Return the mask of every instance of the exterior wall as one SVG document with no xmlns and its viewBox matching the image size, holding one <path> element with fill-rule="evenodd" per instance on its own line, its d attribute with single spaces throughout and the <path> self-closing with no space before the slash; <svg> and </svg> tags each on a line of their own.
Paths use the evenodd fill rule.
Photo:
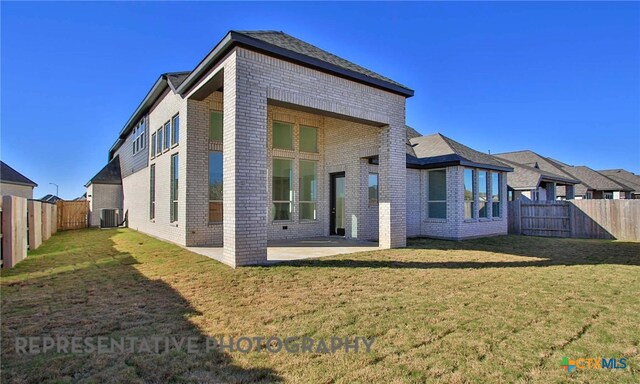
<svg viewBox="0 0 640 384">
<path fill-rule="evenodd" d="M 132 144 L 133 140 L 133 134 L 130 132 L 125 141 L 114 154 L 114 158 L 117 154 L 120 160 L 121 174 L 123 178 L 128 176 L 141 170 L 148 166 L 149 156 L 149 140 L 150 136 L 149 121 L 149 116 L 145 116 L 145 148 L 133 154 Z"/>
<path fill-rule="evenodd" d="M 15 184 L 11 183 L 1 182 L 0 185 L 0 195 L 3 196 L 8 195 L 26 198 L 29 199 L 33 199 L 33 187 L 24 185 Z"/>
<path fill-rule="evenodd" d="M 87 199 L 89 202 L 89 225 L 93 227 L 100 226 L 100 221 L 101 209 L 119 209 L 119 220 L 122 221 L 124 217 L 123 204 L 123 190 L 122 185 L 116 184 L 91 184 L 87 189 Z"/>
<path fill-rule="evenodd" d="M 407 169 L 406 197 L 407 201 L 407 237 L 417 237 L 423 234 L 421 227 L 423 219 L 423 205 L 422 200 L 423 192 L 423 171 L 415 169 Z"/>
</svg>

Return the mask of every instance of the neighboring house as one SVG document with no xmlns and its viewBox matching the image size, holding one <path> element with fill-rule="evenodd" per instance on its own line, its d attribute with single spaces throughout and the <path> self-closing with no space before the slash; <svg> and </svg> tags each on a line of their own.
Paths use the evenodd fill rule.
<svg viewBox="0 0 640 384">
<path fill-rule="evenodd" d="M 581 182 L 574 187 L 574 199 L 626 199 L 630 197 L 632 189 L 619 183 L 608 177 L 586 166 L 571 166 L 553 159 L 549 158 L 547 159 L 558 166 L 557 167 L 572 177 Z M 559 197 L 567 197 L 562 192 L 561 187 L 558 187 L 557 193 Z"/>
<path fill-rule="evenodd" d="M 420 137 L 412 137 L 412 132 L 408 132 L 409 143 L 407 157 L 407 236 L 425 236 L 452 239 L 461 239 L 495 235 L 507 234 L 507 172 L 512 172 L 512 168 L 494 157 L 474 150 L 438 133 Z"/>
<path fill-rule="evenodd" d="M 420 135 L 405 126 L 405 100 L 415 92 L 401 84 L 281 32 L 242 32 L 230 31 L 192 71 L 162 74 L 121 131 L 109 154 L 110 190 L 99 188 L 96 177 L 87 184 L 87 199 L 93 203 L 92 214 L 105 205 L 96 203 L 108 198 L 114 207 L 122 196 L 122 209 L 128 216 L 128 226 L 154 236 L 186 246 L 223 246 L 223 261 L 232 266 L 266 263 L 267 241 L 335 235 L 358 239 L 377 239 L 381 248 L 405 247 L 407 234 L 459 238 L 506 232 L 504 188 L 494 211 L 484 200 L 489 198 L 474 192 L 473 203 L 484 204 L 483 213 L 473 213 L 469 220 L 488 229 L 464 229 L 461 224 L 464 208 L 464 166 L 493 170 L 498 176 L 510 168 L 456 158 L 450 163 L 430 163 L 418 152 L 413 165 L 407 163 L 407 140 Z M 407 194 L 413 199 L 419 196 L 420 202 L 411 201 L 411 221 L 407 222 Z M 409 193 L 406 182 L 416 184 L 419 190 Z M 450 228 L 444 231 L 429 228 Z"/>
<path fill-rule="evenodd" d="M 94 227 L 101 225 L 101 209 L 115 209 L 119 210 L 120 220 L 122 220 L 124 213 L 122 212 L 123 206 L 123 192 L 120 163 L 120 159 L 117 155 L 85 185 L 87 191 L 83 199 L 79 198 L 75 200 L 85 200 L 89 201 L 89 225 Z M 142 201 L 138 204 L 145 204 Z"/>
<path fill-rule="evenodd" d="M 31 199 L 33 198 L 33 190 L 37 185 L 37 184 L 8 165 L 2 161 L 0 161 L 0 195 L 11 195 Z"/>
<path fill-rule="evenodd" d="M 557 199 L 556 191 L 561 190 L 564 194 L 563 198 L 570 199 L 574 199 L 574 186 L 581 182 L 560 169 L 554 164 L 546 158 L 532 151 L 526 150 L 524 151 L 511 152 L 494 155 L 501 161 L 512 167 L 515 170 L 507 175 L 507 182 L 509 190 L 509 200 L 513 200 L 522 197 L 536 201 L 553 201 Z"/>
<path fill-rule="evenodd" d="M 53 203 L 54 205 L 57 201 L 64 200 L 55 195 L 49 194 L 48 194 L 46 195 L 40 199 L 39 200 L 43 202 Z"/>
<path fill-rule="evenodd" d="M 630 190 L 630 198 L 636 199 L 640 199 L 640 176 L 626 170 L 622 169 L 613 169 L 609 170 L 603 170 L 597 171 L 604 175 L 622 185 L 626 187 Z"/>
</svg>

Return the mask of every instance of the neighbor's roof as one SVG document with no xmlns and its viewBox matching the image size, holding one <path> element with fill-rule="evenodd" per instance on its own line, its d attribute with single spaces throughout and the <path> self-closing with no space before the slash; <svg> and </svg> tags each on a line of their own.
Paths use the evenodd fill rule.
<svg viewBox="0 0 640 384">
<path fill-rule="evenodd" d="M 572 185 L 580 183 L 579 181 L 569 177 L 570 176 L 559 175 L 555 173 L 548 172 L 535 167 L 514 162 L 503 158 L 499 159 L 512 167 L 514 171 L 507 176 L 507 183 L 509 187 L 515 190 L 528 190 L 537 188 L 542 181 L 550 182 L 554 182 L 565 185 L 568 184 Z"/>
<path fill-rule="evenodd" d="M 510 166 L 490 155 L 475 150 L 451 139 L 439 133 L 429 135 L 410 138 L 409 141 L 412 147 L 415 157 L 410 154 L 407 155 L 408 166 L 424 168 L 432 168 L 441 166 L 460 165 L 505 171 L 513 171 Z"/>
<path fill-rule="evenodd" d="M 612 169 L 610 170 L 603 170 L 597 171 L 600 173 L 627 187 L 635 193 L 637 194 L 640 193 L 640 176 L 626 170 L 622 169 Z"/>
<path fill-rule="evenodd" d="M 116 156 L 85 185 L 86 188 L 91 184 L 122 184 L 119 156 Z"/>
<path fill-rule="evenodd" d="M 494 154 L 499 158 L 530 167 L 536 168 L 561 178 L 573 180 L 577 183 L 578 181 L 573 179 L 570 175 L 561 170 L 559 166 L 552 162 L 548 159 L 530 150 L 524 150 L 498 154 Z"/>
<path fill-rule="evenodd" d="M 630 191 L 631 189 L 618 183 L 606 176 L 586 166 L 561 166 L 561 169 L 576 179 L 580 180 L 581 183 L 575 187 L 575 194 L 585 194 L 587 190 L 614 191 Z"/>
<path fill-rule="evenodd" d="M 48 194 L 46 195 L 40 199 L 39 200 L 44 202 L 55 203 L 58 201 L 64 200 L 56 195 Z"/>
<path fill-rule="evenodd" d="M 37 184 L 11 167 L 7 164 L 0 160 L 0 180 L 1 182 L 37 187 Z"/>
</svg>

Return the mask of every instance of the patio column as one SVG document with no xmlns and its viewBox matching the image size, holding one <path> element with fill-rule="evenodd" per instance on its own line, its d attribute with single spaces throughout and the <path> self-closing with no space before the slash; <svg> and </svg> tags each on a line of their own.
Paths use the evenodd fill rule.
<svg viewBox="0 0 640 384">
<path fill-rule="evenodd" d="M 267 259 L 267 108 L 266 89 L 250 82 L 250 70 L 247 63 L 234 52 L 227 60 L 224 70 L 223 109 L 223 189 L 224 208 L 223 213 L 223 261 L 233 267 L 264 264 Z"/>
<path fill-rule="evenodd" d="M 575 194 L 574 185 L 566 185 L 565 188 L 566 191 L 565 196 L 566 199 L 569 200 L 575 199 Z"/>
<path fill-rule="evenodd" d="M 555 201 L 556 199 L 556 183 L 552 183 L 550 182 L 546 184 L 546 200 L 549 201 Z"/>
<path fill-rule="evenodd" d="M 397 248 L 406 246 L 406 137 L 404 121 L 404 113 L 402 119 L 398 119 L 385 127 L 381 128 L 380 140 L 379 169 L 379 248 Z"/>
</svg>

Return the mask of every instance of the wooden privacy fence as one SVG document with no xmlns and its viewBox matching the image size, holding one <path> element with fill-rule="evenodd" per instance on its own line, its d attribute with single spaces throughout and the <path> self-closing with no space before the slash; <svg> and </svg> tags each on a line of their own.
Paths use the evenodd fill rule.
<svg viewBox="0 0 640 384">
<path fill-rule="evenodd" d="M 88 227 L 89 201 L 57 201 L 57 219 L 58 229 L 63 230 L 87 228 Z"/>
<path fill-rule="evenodd" d="M 581 200 L 559 201 L 526 201 L 519 199 L 508 203 L 508 229 L 510 234 L 518 234 L 536 236 L 584 238 L 611 239 L 630 241 L 640 241 L 640 200 Z"/>
</svg>

